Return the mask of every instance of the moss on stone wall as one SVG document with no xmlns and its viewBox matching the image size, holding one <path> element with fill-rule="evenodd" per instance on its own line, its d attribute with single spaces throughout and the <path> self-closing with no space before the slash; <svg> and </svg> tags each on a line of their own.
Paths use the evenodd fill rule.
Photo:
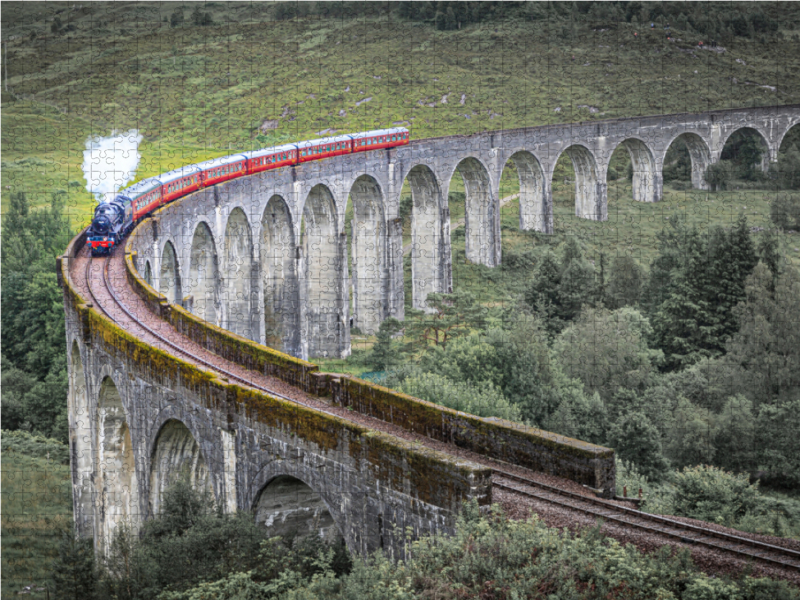
<svg viewBox="0 0 800 600">
<path fill-rule="evenodd" d="M 476 497 L 484 504 L 490 496 L 490 470 L 485 468 L 350 422 L 340 418 L 253 389 L 231 384 L 218 378 L 215 374 L 188 363 L 137 338 L 118 326 L 96 308 L 89 307 L 70 280 L 67 261 L 60 262 L 66 308 L 89 329 L 88 344 L 96 351 L 101 351 L 125 366 L 130 376 L 172 389 L 185 389 L 202 402 L 204 407 L 225 413 L 249 428 L 263 426 L 277 431 L 272 435 L 297 436 L 299 446 L 313 444 L 317 453 L 347 451 L 357 468 L 363 466 L 387 488 L 449 511 L 456 511 L 464 499 Z M 74 239 L 66 256 L 74 256 L 76 244 Z"/>
</svg>

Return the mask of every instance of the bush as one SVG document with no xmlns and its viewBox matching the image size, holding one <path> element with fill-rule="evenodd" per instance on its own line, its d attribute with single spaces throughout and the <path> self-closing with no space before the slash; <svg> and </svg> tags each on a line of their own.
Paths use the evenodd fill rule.
<svg viewBox="0 0 800 600">
<path fill-rule="evenodd" d="M 454 381 L 442 376 L 431 373 L 423 374 L 406 378 L 401 385 L 401 391 L 434 403 L 481 417 L 497 417 L 514 421 L 521 420 L 520 409 L 505 398 L 500 390 L 490 382 L 483 382 L 473 383 Z"/>
<path fill-rule="evenodd" d="M 770 217 L 773 223 L 778 227 L 785 230 L 800 230 L 800 196 L 792 194 L 780 193 L 775 196 L 770 207 Z"/>
<path fill-rule="evenodd" d="M 701 465 L 694 467 L 687 467 L 675 475 L 674 482 L 676 489 L 674 501 L 675 514 L 731 526 L 748 513 L 755 509 L 760 498 L 757 484 L 751 485 L 747 474 L 734 474 L 710 465 Z"/>
<path fill-rule="evenodd" d="M 34 457 L 47 459 L 60 464 L 69 464 L 69 446 L 57 440 L 38 435 L 22 430 L 11 431 L 3 430 L 0 441 L 3 453 L 14 452 Z"/>
<path fill-rule="evenodd" d="M 704 180 L 711 186 L 713 191 L 723 191 L 727 189 L 733 178 L 733 165 L 728 161 L 720 161 L 709 166 L 704 173 Z"/>
</svg>

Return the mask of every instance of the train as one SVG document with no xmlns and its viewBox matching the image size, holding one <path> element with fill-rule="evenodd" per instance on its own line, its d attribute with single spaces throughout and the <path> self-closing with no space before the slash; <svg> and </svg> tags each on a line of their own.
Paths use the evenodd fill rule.
<svg viewBox="0 0 800 600">
<path fill-rule="evenodd" d="M 195 191 L 240 177 L 265 171 L 345 154 L 377 150 L 409 144 L 410 132 L 405 128 L 390 128 L 354 134 L 349 134 L 311 140 L 231 155 L 181 167 L 159 176 L 145 179 L 119 192 L 113 200 L 101 202 L 97 207 L 87 235 L 87 243 L 93 256 L 108 254 L 140 220 L 162 206 Z"/>
</svg>

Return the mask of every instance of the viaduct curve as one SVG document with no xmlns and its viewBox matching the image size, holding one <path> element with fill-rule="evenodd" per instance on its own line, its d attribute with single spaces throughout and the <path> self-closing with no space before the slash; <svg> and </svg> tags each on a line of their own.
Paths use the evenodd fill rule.
<svg viewBox="0 0 800 600">
<path fill-rule="evenodd" d="M 458 413 L 353 378 L 321 373 L 303 357 L 349 353 L 347 265 L 344 216 L 349 195 L 354 205 L 353 276 L 354 320 L 362 329 L 373 332 L 386 316 L 403 317 L 402 228 L 397 215 L 402 182 L 408 178 L 412 191 L 414 304 L 421 307 L 428 292 L 450 289 L 450 235 L 446 199 L 450 180 L 457 170 L 466 182 L 467 257 L 492 267 L 500 264 L 499 180 L 507 159 L 515 160 L 520 176 L 520 227 L 552 232 L 550 183 L 557 158 L 566 151 L 576 168 L 576 215 L 597 220 L 606 218 L 605 174 L 612 151 L 621 143 L 627 147 L 635 164 L 634 195 L 640 201 L 658 201 L 661 193 L 661 166 L 670 143 L 683 135 L 693 160 L 693 182 L 700 188 L 705 166 L 718 159 L 726 139 L 743 126 L 757 131 L 772 162 L 788 129 L 800 121 L 800 105 L 552 126 L 423 140 L 395 149 L 341 157 L 244 178 L 201 191 L 165 207 L 137 227 L 107 265 L 93 264 L 84 248 L 85 233 L 74 239 L 59 263 L 59 279 L 64 289 L 70 389 L 69 400 L 73 497 L 77 529 L 102 549 L 122 520 L 135 524 L 158 512 L 164 488 L 183 472 L 196 486 L 208 489 L 227 510 L 252 509 L 260 521 L 301 531 L 328 530 L 339 534 L 354 552 L 368 552 L 381 547 L 400 557 L 404 542 L 394 529 L 410 527 L 417 533 L 452 530 L 460 504 L 471 497 L 486 505 L 491 499 L 491 461 L 558 475 L 613 496 L 614 484 L 613 451 L 532 428 Z"/>
<path fill-rule="evenodd" d="M 406 179 L 412 191 L 412 295 L 414 308 L 423 308 L 428 293 L 453 291 L 448 190 L 456 172 L 463 178 L 466 193 L 465 238 L 467 259 L 493 268 L 501 263 L 499 188 L 502 172 L 509 159 L 517 165 L 520 187 L 520 229 L 553 233 L 551 185 L 556 162 L 566 152 L 575 168 L 575 215 L 585 219 L 606 220 L 608 212 L 606 175 L 612 152 L 622 144 L 629 152 L 633 166 L 633 198 L 652 203 L 662 198 L 662 166 L 669 146 L 678 138 L 685 140 L 691 154 L 693 187 L 707 188 L 703 175 L 707 166 L 717 161 L 728 138 L 743 127 L 754 132 L 763 147 L 764 169 L 777 158 L 781 142 L 789 129 L 800 121 L 800 105 L 787 106 L 717 111 L 526 128 L 420 140 L 394 149 L 345 155 L 234 180 L 193 194 L 189 199 L 163 209 L 151 220 L 151 239 L 139 238 L 135 247 L 143 275 L 173 303 L 178 302 L 210 322 L 298 357 L 344 357 L 350 353 L 350 321 L 364 333 L 374 333 L 386 317 L 404 318 L 404 296 L 402 223 L 398 216 L 401 190 Z M 351 242 L 352 273 L 348 267 L 345 215 L 350 203 L 353 210 Z M 349 315 L 351 287 L 353 315 Z"/>
</svg>

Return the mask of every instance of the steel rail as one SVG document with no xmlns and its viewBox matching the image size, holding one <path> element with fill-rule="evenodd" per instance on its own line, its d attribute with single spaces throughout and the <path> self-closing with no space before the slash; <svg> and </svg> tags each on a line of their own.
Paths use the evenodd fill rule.
<svg viewBox="0 0 800 600">
<path fill-rule="evenodd" d="M 596 498 L 586 496 L 534 481 L 500 469 L 492 469 L 497 477 L 521 483 L 528 487 L 541 489 L 547 494 L 552 494 L 581 503 L 589 504 L 596 508 L 591 508 L 574 504 L 563 499 L 557 499 L 547 495 L 509 485 L 500 481 L 493 481 L 493 485 L 503 489 L 531 497 L 631 527 L 676 539 L 684 543 L 701 545 L 711 548 L 770 563 L 774 565 L 800 571 L 800 552 L 790 549 L 705 528 L 695 525 L 621 506 Z M 783 555 L 791 561 L 782 560 L 763 554 L 767 552 Z M 736 547 L 743 546 L 758 550 L 754 552 Z M 640 519 L 654 524 L 650 524 L 637 522 L 629 519 Z M 716 543 L 707 538 L 715 538 L 723 543 Z M 630 518 L 622 518 L 619 513 Z"/>
<path fill-rule="evenodd" d="M 274 396 L 294 403 L 301 404 L 301 402 L 253 382 L 233 373 L 218 365 L 211 363 L 200 357 L 182 348 L 167 338 L 141 322 L 120 300 L 109 281 L 108 274 L 108 266 L 113 253 L 109 253 L 103 263 L 103 284 L 114 302 L 132 321 L 157 339 L 182 355 L 194 361 L 213 371 L 220 373 L 231 379 Z M 115 323 L 120 324 L 100 302 L 92 289 L 91 282 L 91 268 L 94 261 L 90 255 L 86 270 L 86 284 L 96 306 L 101 310 Z M 333 413 L 314 407 L 310 407 L 314 410 L 333 416 L 341 418 Z"/>
<path fill-rule="evenodd" d="M 492 473 L 496 476 L 572 500 L 599 507 L 596 509 L 580 506 L 493 480 L 493 486 L 597 517 L 629 527 L 676 539 L 684 543 L 702 545 L 710 548 L 769 563 L 776 566 L 800 571 L 800 552 L 794 550 L 728 534 L 621 506 L 596 498 L 585 496 L 550 485 L 537 482 L 501 469 L 492 468 Z M 235 374 L 184 349 L 143 323 L 121 302 L 109 280 L 108 267 L 112 254 L 104 259 L 102 270 L 103 284 L 114 302 L 131 320 L 151 335 L 179 353 L 211 370 L 222 374 L 231 379 L 279 398 L 300 404 L 299 401 L 269 389 Z M 86 284 L 95 306 L 114 322 L 119 323 L 100 302 L 91 285 L 93 260 L 90 255 L 86 269 Z M 734 546 L 745 546 L 767 552 L 777 553 L 798 562 L 789 562 L 768 556 L 762 553 L 751 552 Z M 620 512 L 627 516 L 666 526 L 658 527 L 625 519 L 619 516 Z M 340 418 L 337 414 L 312 407 L 320 412 Z M 715 543 L 703 537 L 719 539 L 725 543 Z M 701 537 L 686 537 L 692 535 Z"/>
</svg>

